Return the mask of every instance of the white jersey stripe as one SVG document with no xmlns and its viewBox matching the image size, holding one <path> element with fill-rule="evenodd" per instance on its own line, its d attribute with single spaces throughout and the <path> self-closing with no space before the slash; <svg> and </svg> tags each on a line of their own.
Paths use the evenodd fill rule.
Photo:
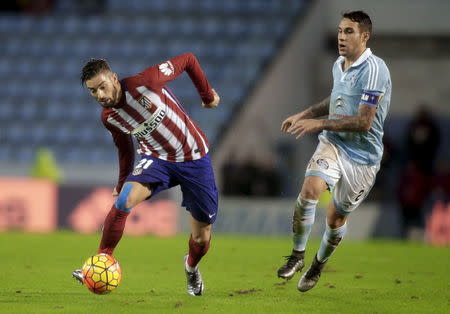
<svg viewBox="0 0 450 314">
<path fill-rule="evenodd" d="M 375 59 L 374 62 L 376 66 L 376 73 L 374 81 L 372 88 L 372 89 L 376 89 L 378 80 L 379 70 L 379 66 L 377 62 L 376 61 Z"/>
<path fill-rule="evenodd" d="M 145 87 L 141 86 L 136 88 L 140 93 L 149 98 L 151 102 L 155 104 L 156 106 L 167 110 L 168 106 L 162 102 L 160 98 L 156 93 L 152 92 Z M 170 145 L 175 148 L 181 146 L 181 144 L 171 131 L 162 124 L 160 124 L 157 129 L 161 134 L 164 139 L 167 140 Z M 146 137 L 151 144 L 155 150 L 160 151 L 160 158 L 166 160 L 168 159 L 168 154 L 164 147 L 150 135 Z M 176 156 L 176 161 L 184 161 L 184 156 Z M 134 99 L 133 100 L 137 103 Z"/>
<path fill-rule="evenodd" d="M 194 151 L 198 148 L 196 142 L 193 136 L 190 132 L 189 129 L 185 123 L 181 119 L 177 114 L 170 109 L 172 112 L 177 121 L 175 122 L 182 130 L 185 129 L 187 138 L 188 144 L 192 149 L 192 154 L 194 158 L 195 159 L 199 158 L 202 154 L 200 152 L 196 152 Z M 163 89 L 163 94 L 164 94 L 176 105 L 184 112 L 183 108 L 181 106 L 170 94 L 166 89 Z M 207 147 L 206 144 L 203 140 L 203 138 L 196 128 L 193 125 L 193 129 L 197 132 L 198 136 L 202 139 L 203 144 L 207 151 Z M 182 127 L 178 124 L 178 123 L 182 123 Z M 189 124 L 190 123 L 189 119 L 187 119 Z"/>
<path fill-rule="evenodd" d="M 368 90 L 372 90 L 376 88 L 376 84 L 378 79 L 379 68 L 377 63 L 375 59 L 371 56 L 367 59 L 367 60 L 370 66 L 371 74 L 371 76 L 369 82 Z"/>
<path fill-rule="evenodd" d="M 184 130 L 188 131 L 186 126 L 183 127 L 184 123 L 172 109 L 161 101 L 160 97 L 155 93 L 149 90 L 145 86 L 141 86 L 136 88 L 140 93 L 149 98 L 156 106 L 162 106 L 167 113 L 166 117 L 172 120 L 174 124 L 178 126 L 182 132 Z M 168 128 L 162 124 L 158 128 L 162 127 L 161 132 L 162 136 L 174 147 L 182 147 L 182 144 L 169 128 Z M 176 161 L 184 161 L 184 155 L 176 157 Z M 189 144 L 191 148 L 193 147 L 192 142 L 188 140 Z M 192 139 L 192 135 L 184 133 L 186 137 L 190 136 Z"/>
<path fill-rule="evenodd" d="M 371 63 L 369 58 L 367 59 L 368 67 L 368 76 L 367 83 L 365 87 L 366 90 L 369 90 L 373 72 L 373 67 L 372 63 Z"/>
<path fill-rule="evenodd" d="M 122 109 L 115 109 L 116 112 L 129 124 L 134 128 L 138 127 L 140 123 L 138 122 L 124 110 Z"/>
<path fill-rule="evenodd" d="M 201 140 L 203 145 L 205 148 L 205 153 L 209 152 L 208 151 L 208 147 L 202 135 L 197 129 L 193 123 L 192 124 L 190 120 L 187 122 L 191 124 L 193 129 L 197 132 L 198 136 Z M 184 110 L 182 106 L 174 99 L 166 89 L 163 89 L 163 94 L 164 94 L 168 97 L 184 112 Z"/>
<path fill-rule="evenodd" d="M 186 113 L 183 107 L 178 102 L 170 93 L 170 92 L 166 91 L 168 90 L 164 88 L 162 89 L 162 93 L 168 97 L 173 103 L 179 107 L 182 112 L 186 114 Z"/>
<path fill-rule="evenodd" d="M 160 132 L 162 137 L 166 139 L 171 146 L 175 148 L 178 147 L 182 146 L 180 142 L 176 136 L 172 133 L 172 131 L 163 124 L 160 124 L 157 130 Z M 181 162 L 184 161 L 184 156 L 182 155 L 178 156 L 175 157 L 175 158 L 177 162 Z"/>
<path fill-rule="evenodd" d="M 151 117 L 151 113 L 146 110 L 126 91 L 126 100 L 128 105 L 137 111 L 140 115 L 144 117 L 144 119 L 148 119 Z M 167 160 L 168 154 L 162 145 L 155 139 L 149 135 L 145 137 L 146 141 L 160 152 L 160 158 Z M 139 141 L 141 146 L 137 153 L 143 153 L 147 155 L 151 155 L 151 151 L 147 145 L 143 141 Z M 173 147 L 177 147 L 173 140 L 169 140 L 164 134 L 170 134 L 172 139 L 174 136 L 169 130 L 165 129 L 164 131 L 160 132 L 163 138 L 169 142 Z M 131 116 L 127 115 L 131 119 L 136 123 L 138 127 L 140 124 L 135 121 Z M 122 110 L 125 114 L 127 113 L 123 110 Z"/>
<path fill-rule="evenodd" d="M 107 118 L 107 121 L 111 124 L 118 128 L 125 133 L 128 134 L 130 133 L 130 130 L 129 130 L 118 121 L 113 118 L 111 116 Z"/>
<path fill-rule="evenodd" d="M 113 109 L 117 115 L 118 115 L 127 123 L 133 128 L 135 128 L 140 124 L 135 120 L 122 109 Z M 114 116 L 109 116 L 107 120 L 109 122 L 114 125 L 118 127 L 122 130 L 126 130 L 125 133 L 130 133 L 130 130 L 129 130 L 124 126 L 122 124 L 119 120 L 115 119 Z"/>
<path fill-rule="evenodd" d="M 129 92 L 128 91 L 124 94 L 126 95 L 126 100 L 129 105 L 136 110 L 139 114 L 143 116 L 145 120 L 149 119 L 151 115 L 151 113 L 147 110 L 133 98 Z"/>
<path fill-rule="evenodd" d="M 371 90 L 373 85 L 373 83 L 375 76 L 375 71 L 376 71 L 374 62 L 369 56 L 368 60 L 367 60 L 370 66 L 370 71 L 371 76 L 370 77 L 368 89 Z"/>
<path fill-rule="evenodd" d="M 188 121 L 191 125 L 196 131 L 201 140 L 203 145 L 205 149 L 205 154 L 209 152 L 208 147 L 203 137 L 196 127 L 195 124 L 193 124 L 189 119 Z"/>
<path fill-rule="evenodd" d="M 110 124 L 116 127 L 125 133 L 135 135 L 140 145 L 137 151 L 140 154 L 150 155 L 165 160 L 173 162 L 183 162 L 189 160 L 196 160 L 204 156 L 208 151 L 207 141 L 204 135 L 186 113 L 175 97 L 167 90 L 163 88 L 160 92 L 156 92 L 145 86 L 134 87 L 134 92 L 130 90 L 125 90 L 125 104 L 118 108 L 111 108 L 111 113 L 106 117 L 106 121 Z M 148 100 L 144 103 L 138 100 L 144 95 Z M 152 107 L 148 108 L 146 107 L 150 101 Z M 140 95 L 134 95 L 135 91 Z"/>
<path fill-rule="evenodd" d="M 139 114 L 143 116 L 145 120 L 149 119 L 150 118 L 152 114 L 142 106 L 139 102 L 134 99 L 128 91 L 126 93 L 126 100 L 129 105 L 136 110 Z M 158 145 L 154 145 L 158 142 L 149 136 L 146 136 L 146 140 L 145 141 L 150 145 L 154 147 L 159 147 L 159 150 L 165 152 L 159 155 L 163 157 L 162 158 L 166 160 L 168 155 L 163 146 L 162 146 L 158 143 Z M 148 146 L 144 141 L 139 141 L 143 149 L 139 149 L 138 152 L 140 154 L 151 155 L 151 150 Z"/>
<path fill-rule="evenodd" d="M 191 149 L 191 153 L 193 158 L 196 159 L 200 158 L 201 155 L 198 151 L 196 154 L 195 150 L 197 149 L 197 144 L 193 136 L 189 130 L 185 123 L 178 114 L 173 111 L 170 107 L 168 107 L 168 111 L 169 115 L 174 123 L 175 123 L 180 130 L 184 131 L 187 140 L 187 144 Z"/>
</svg>

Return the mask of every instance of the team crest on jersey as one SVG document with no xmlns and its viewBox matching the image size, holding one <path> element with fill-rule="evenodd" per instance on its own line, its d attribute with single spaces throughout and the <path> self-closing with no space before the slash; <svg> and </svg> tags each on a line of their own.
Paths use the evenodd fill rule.
<svg viewBox="0 0 450 314">
<path fill-rule="evenodd" d="M 356 82 L 357 78 L 356 74 L 353 75 L 348 78 L 348 79 L 350 87 L 354 87 L 356 86 Z"/>
<path fill-rule="evenodd" d="M 169 61 L 167 61 L 159 65 L 159 69 L 165 76 L 169 76 L 173 74 L 174 72 L 174 68 L 173 64 Z"/>
<path fill-rule="evenodd" d="M 132 175 L 136 176 L 141 174 L 143 170 L 142 168 L 136 168 L 132 173 Z"/>
<path fill-rule="evenodd" d="M 144 108 L 149 109 L 151 108 L 153 104 L 147 97 L 143 96 L 138 100 L 138 103 L 142 105 Z"/>
<path fill-rule="evenodd" d="M 325 169 L 325 170 L 329 168 L 329 164 L 328 163 L 325 159 L 321 158 L 316 161 L 316 162 L 320 168 Z"/>
</svg>

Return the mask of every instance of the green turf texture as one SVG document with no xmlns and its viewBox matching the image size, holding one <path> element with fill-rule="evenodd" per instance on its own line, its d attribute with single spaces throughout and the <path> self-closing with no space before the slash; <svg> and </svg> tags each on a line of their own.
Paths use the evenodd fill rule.
<svg viewBox="0 0 450 314">
<path fill-rule="evenodd" d="M 138 237 L 124 236 L 114 256 L 121 262 L 123 277 L 120 286 L 109 295 L 94 295 L 71 278 L 71 271 L 81 266 L 87 257 L 95 253 L 99 240 L 99 235 L 79 235 L 68 231 L 47 235 L 34 235 L 11 232 L 0 234 L 0 313 L 248 313 L 450 313 L 450 249 L 429 247 L 423 244 L 386 241 L 357 242 L 345 240 L 331 258 L 317 286 L 306 294 L 297 291 L 298 274 L 289 282 L 276 278 L 276 270 L 284 261 L 282 257 L 290 252 L 291 242 L 289 237 L 267 237 L 215 235 L 213 239 L 211 249 L 200 265 L 205 283 L 205 295 L 201 297 L 192 297 L 186 294 L 185 279 L 182 262 L 187 246 L 187 234 L 172 238 Z M 318 245 L 317 240 L 310 243 L 306 258 L 308 267 Z"/>
</svg>

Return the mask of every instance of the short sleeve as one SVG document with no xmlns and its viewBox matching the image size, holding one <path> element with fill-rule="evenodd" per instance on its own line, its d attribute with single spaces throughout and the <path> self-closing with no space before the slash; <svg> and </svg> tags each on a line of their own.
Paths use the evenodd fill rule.
<svg viewBox="0 0 450 314">
<path fill-rule="evenodd" d="M 384 95 L 386 91 L 390 81 L 390 77 L 389 72 L 384 62 L 375 60 L 377 59 L 368 58 L 367 61 L 367 70 L 363 78 L 363 89 L 361 97 L 361 104 L 372 106 L 377 106 L 380 101 Z"/>
</svg>

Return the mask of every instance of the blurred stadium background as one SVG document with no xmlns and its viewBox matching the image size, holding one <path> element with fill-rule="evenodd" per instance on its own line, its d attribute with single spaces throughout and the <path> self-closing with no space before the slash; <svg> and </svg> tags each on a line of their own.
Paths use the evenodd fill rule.
<svg viewBox="0 0 450 314">
<path fill-rule="evenodd" d="M 220 108 L 205 111 L 188 77 L 184 76 L 170 84 L 190 114 L 206 132 L 212 144 L 212 154 L 221 195 L 221 209 L 215 232 L 289 235 L 293 202 L 298 192 L 306 165 L 317 143 L 315 134 L 298 141 L 279 132 L 280 123 L 286 117 L 326 97 L 332 85 L 331 67 L 336 58 L 336 27 L 343 11 L 363 8 L 371 17 L 375 28 L 368 46 L 389 65 L 393 84 L 391 108 L 385 126 L 385 157 L 376 184 L 367 201 L 351 216 L 349 238 L 362 239 L 377 237 L 401 237 L 449 245 L 450 231 L 450 139 L 450 2 L 443 0 L 399 0 L 395 1 L 267 0 L 127 0 L 72 1 L 68 0 L 2 1 L 0 10 L 0 230 L 15 229 L 44 232 L 66 227 L 84 233 L 97 232 L 113 199 L 110 195 L 118 174 L 117 153 L 109 135 L 100 122 L 100 109 L 79 82 L 79 72 L 84 63 L 92 57 L 106 58 L 120 77 L 128 76 L 183 52 L 193 52 L 199 59 L 212 85 L 222 97 Z M 184 210 L 179 207 L 180 191 L 172 190 L 136 209 L 128 227 L 128 233 L 166 236 L 189 230 Z M 313 236 L 319 237 L 324 227 L 324 210 L 319 211 Z M 43 180 L 34 177 L 51 177 Z"/>
</svg>

